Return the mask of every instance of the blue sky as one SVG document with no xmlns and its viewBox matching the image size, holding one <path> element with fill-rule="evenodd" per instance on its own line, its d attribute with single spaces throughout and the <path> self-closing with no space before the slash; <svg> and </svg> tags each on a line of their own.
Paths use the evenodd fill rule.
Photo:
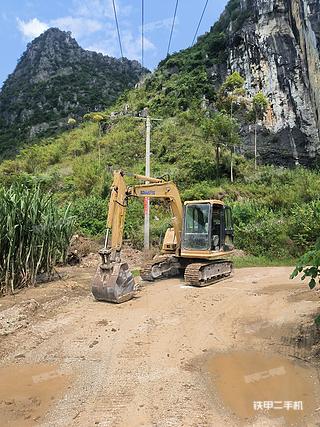
<svg viewBox="0 0 320 427">
<path fill-rule="evenodd" d="M 101 52 L 110 56 L 121 57 L 120 53 L 113 13 L 112 0 L 0 0 L 0 87 L 8 75 L 13 71 L 17 61 L 26 48 L 27 43 L 40 34 L 47 28 L 54 26 L 71 32 L 81 46 L 86 49 Z M 145 66 L 152 70 L 166 55 L 169 36 L 175 4 L 175 0 L 145 0 Z M 141 60 L 141 0 L 115 0 L 117 8 L 124 55 L 131 59 Z M 176 23 L 171 45 L 171 52 L 185 48 L 191 45 L 194 33 L 206 0 L 179 0 Z M 222 12 L 227 0 L 209 0 L 207 8 L 199 31 L 199 35 L 208 30 Z"/>
</svg>

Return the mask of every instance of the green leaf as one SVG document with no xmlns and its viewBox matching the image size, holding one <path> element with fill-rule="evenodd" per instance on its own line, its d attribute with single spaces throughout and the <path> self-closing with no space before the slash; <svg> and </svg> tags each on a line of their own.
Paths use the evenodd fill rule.
<svg viewBox="0 0 320 427">
<path fill-rule="evenodd" d="M 315 321 L 316 325 L 320 326 L 320 315 L 318 315 L 315 319 Z"/>
<path fill-rule="evenodd" d="M 316 282 L 314 278 L 312 278 L 309 283 L 310 290 L 311 289 L 312 289 L 316 286 Z"/>
</svg>

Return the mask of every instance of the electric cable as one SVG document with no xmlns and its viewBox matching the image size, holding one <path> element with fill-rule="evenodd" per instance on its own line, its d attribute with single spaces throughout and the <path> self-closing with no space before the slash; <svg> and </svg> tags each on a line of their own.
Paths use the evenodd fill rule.
<svg viewBox="0 0 320 427">
<path fill-rule="evenodd" d="M 169 53 L 171 45 L 172 37 L 175 23 L 177 11 L 179 0 L 176 0 L 175 8 L 173 18 L 171 29 L 168 45 L 167 51 L 167 55 L 168 57 Z"/>
<path fill-rule="evenodd" d="M 144 0 L 142 0 L 141 7 L 141 66 L 143 72 L 144 64 Z"/>
<path fill-rule="evenodd" d="M 115 4 L 115 0 L 112 0 L 114 14 L 116 25 L 118 37 L 119 45 L 120 47 L 121 57 L 124 58 L 122 46 L 120 32 L 119 25 L 118 21 L 116 8 Z"/>
<path fill-rule="evenodd" d="M 209 0 L 206 0 L 201 16 L 195 32 L 194 37 L 192 42 L 192 46 L 193 46 L 197 36 L 202 20 L 207 7 L 208 3 Z"/>
</svg>

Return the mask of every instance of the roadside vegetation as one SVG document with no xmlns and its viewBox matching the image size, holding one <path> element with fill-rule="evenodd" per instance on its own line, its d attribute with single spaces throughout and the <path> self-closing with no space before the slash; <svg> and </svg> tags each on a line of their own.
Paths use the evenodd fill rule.
<svg viewBox="0 0 320 427">
<path fill-rule="evenodd" d="M 67 250 L 71 236 L 74 230 L 73 220 L 68 213 L 67 209 L 62 210 L 58 208 L 51 194 L 44 194 L 39 186 L 28 188 L 16 184 L 8 188 L 0 188 L 0 293 L 6 293 L 25 286 L 34 285 L 41 275 L 43 279 L 51 277 L 55 264 L 66 261 Z"/>
<path fill-rule="evenodd" d="M 296 278 L 299 274 L 302 280 L 307 279 L 309 286 L 311 290 L 320 285 L 320 239 L 319 237 L 314 247 L 309 248 L 305 254 L 299 258 L 297 262 L 296 267 L 292 273 L 291 278 Z M 316 317 L 315 321 L 320 327 L 320 314 Z"/>
</svg>

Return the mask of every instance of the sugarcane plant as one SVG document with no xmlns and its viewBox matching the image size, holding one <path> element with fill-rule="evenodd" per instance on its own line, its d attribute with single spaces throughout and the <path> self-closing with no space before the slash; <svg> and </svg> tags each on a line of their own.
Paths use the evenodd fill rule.
<svg viewBox="0 0 320 427">
<path fill-rule="evenodd" d="M 0 293 L 4 294 L 22 287 L 34 285 L 41 274 L 49 278 L 53 273 L 55 264 L 65 262 L 67 255 L 67 251 L 74 227 L 74 219 L 69 214 L 69 208 L 62 210 L 55 203 L 52 194 L 43 192 L 39 186 L 30 188 L 20 185 L 14 185 L 9 188 L 0 188 Z"/>
</svg>

